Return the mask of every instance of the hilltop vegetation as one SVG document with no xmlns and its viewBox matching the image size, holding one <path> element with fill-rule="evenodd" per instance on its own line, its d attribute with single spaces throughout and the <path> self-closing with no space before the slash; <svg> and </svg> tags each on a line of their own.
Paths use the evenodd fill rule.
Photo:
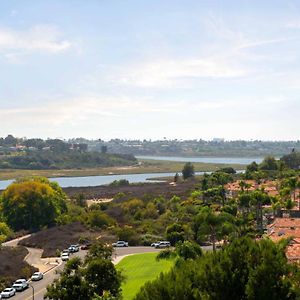
<svg viewBox="0 0 300 300">
<path fill-rule="evenodd" d="M 262 140 L 248 141 L 241 140 L 233 141 L 226 141 L 222 139 L 215 139 L 211 141 L 199 139 L 200 140 L 180 140 L 176 139 L 172 140 L 131 140 L 113 139 L 106 141 L 100 139 L 94 140 L 90 140 L 82 138 L 71 139 L 67 141 L 63 141 L 58 139 L 53 139 L 43 140 L 38 138 L 34 139 L 16 138 L 9 134 L 6 138 L 0 138 L 0 153 L 6 153 L 12 151 L 23 151 L 23 150 L 36 151 L 46 150 L 50 147 L 52 151 L 55 147 L 60 153 L 70 149 L 82 152 L 87 152 L 114 153 L 134 155 L 165 156 L 176 156 L 231 157 L 264 157 L 270 155 L 278 157 L 291 153 L 293 150 L 300 151 L 300 141 L 260 141 Z"/>
<path fill-rule="evenodd" d="M 86 144 L 81 143 L 73 144 L 57 139 L 52 140 L 50 139 L 45 141 L 40 139 L 19 139 L 9 136 L 4 139 L 0 138 L 0 169 L 21 169 L 40 170 L 63 169 L 91 168 L 102 167 L 126 166 L 138 163 L 134 156 L 126 154 L 117 154 L 107 153 L 104 147 L 102 152 L 89 152 Z"/>
<path fill-rule="evenodd" d="M 217 139 L 210 141 L 200 139 L 198 140 L 166 140 L 129 140 L 113 139 L 107 142 L 99 140 L 92 141 L 79 139 L 80 142 L 85 142 L 90 150 L 101 151 L 102 147 L 107 147 L 109 153 L 110 152 L 138 155 L 163 156 L 181 156 L 226 157 L 264 157 L 270 155 L 277 157 L 290 153 L 294 149 L 300 152 L 300 141 L 262 141 L 258 140 L 254 141 L 246 141 L 242 140 L 234 141 L 225 141 L 222 139 Z"/>
</svg>

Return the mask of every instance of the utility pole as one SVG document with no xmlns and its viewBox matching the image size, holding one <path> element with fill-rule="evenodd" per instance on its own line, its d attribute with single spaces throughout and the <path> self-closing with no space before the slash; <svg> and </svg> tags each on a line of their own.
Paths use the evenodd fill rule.
<svg viewBox="0 0 300 300">
<path fill-rule="evenodd" d="M 32 300 L 34 300 L 34 295 L 35 293 L 34 288 L 30 283 L 30 287 L 32 288 Z"/>
</svg>

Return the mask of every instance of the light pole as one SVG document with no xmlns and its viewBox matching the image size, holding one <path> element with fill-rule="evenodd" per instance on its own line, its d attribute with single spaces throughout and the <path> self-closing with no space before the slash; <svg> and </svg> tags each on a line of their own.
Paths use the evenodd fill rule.
<svg viewBox="0 0 300 300">
<path fill-rule="evenodd" d="M 32 300 L 34 300 L 34 296 L 35 292 L 34 293 L 34 288 L 30 283 L 30 287 L 32 288 Z"/>
</svg>

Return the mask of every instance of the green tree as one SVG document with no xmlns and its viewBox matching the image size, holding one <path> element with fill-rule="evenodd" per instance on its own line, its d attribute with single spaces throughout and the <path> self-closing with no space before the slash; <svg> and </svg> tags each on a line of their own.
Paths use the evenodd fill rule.
<svg viewBox="0 0 300 300">
<path fill-rule="evenodd" d="M 288 167 L 295 170 L 299 169 L 300 165 L 300 152 L 297 152 L 295 151 L 291 153 L 282 157 L 280 160 Z"/>
<path fill-rule="evenodd" d="M 210 240 L 213 246 L 213 250 L 216 251 L 216 242 L 223 238 L 227 238 L 230 233 L 235 230 L 234 226 L 234 217 L 230 214 L 224 212 L 220 213 L 216 213 L 211 209 L 207 207 L 203 207 L 194 219 L 193 225 L 193 229 L 195 234 L 195 239 L 200 243 L 205 241 Z"/>
<path fill-rule="evenodd" d="M 123 278 L 120 273 L 115 268 L 111 260 L 111 248 L 98 241 L 97 243 L 92 246 L 84 263 L 77 256 L 69 261 L 68 261 L 60 277 L 47 287 L 47 292 L 45 297 L 56 300 L 78 300 L 107 299 L 118 299 L 120 294 L 120 286 Z"/>
<path fill-rule="evenodd" d="M 97 240 L 91 246 L 87 255 L 86 254 L 85 262 L 87 263 L 92 260 L 97 259 L 99 259 L 110 260 L 112 256 L 113 250 L 112 246 Z"/>
<path fill-rule="evenodd" d="M 118 295 L 120 291 L 120 287 L 122 278 L 118 272 L 115 268 L 111 260 L 105 259 L 94 259 L 89 262 L 84 270 L 84 277 L 87 282 L 89 287 L 92 292 L 102 296 L 104 291 L 108 291 L 114 296 Z"/>
<path fill-rule="evenodd" d="M 166 249 L 162 251 L 158 254 L 156 259 L 158 260 L 162 259 L 177 258 L 183 259 L 185 260 L 190 259 L 194 260 L 202 256 L 203 252 L 201 248 L 197 243 L 191 241 L 187 241 L 181 242 L 181 241 L 176 244 L 176 245 L 174 249 Z"/>
<path fill-rule="evenodd" d="M 194 177 L 195 174 L 194 167 L 190 162 L 187 162 L 184 166 L 182 171 L 183 179 L 186 180 L 186 179 Z"/>
<path fill-rule="evenodd" d="M 53 283 L 47 287 L 47 292 L 45 296 L 50 299 L 59 300 L 74 300 L 72 299 L 84 300 L 91 299 L 91 294 L 92 292 L 88 284 L 84 278 L 83 275 L 82 263 L 79 257 L 76 257 L 68 261 L 63 271 L 60 275 L 59 279 L 55 279 Z"/>
<path fill-rule="evenodd" d="M 277 162 L 275 158 L 271 156 L 266 156 L 268 157 L 265 157 L 263 161 L 259 166 L 260 169 L 263 170 L 270 171 L 274 171 L 278 170 L 278 166 Z"/>
<path fill-rule="evenodd" d="M 57 185 L 50 183 L 47 179 L 41 178 L 33 178 L 20 181 L 16 181 L 7 187 L 2 194 L 2 209 L 3 215 L 8 225 L 15 230 L 28 229 L 36 229 L 53 224 L 54 224 L 57 217 L 66 210 L 65 200 L 66 196 Z"/>
<path fill-rule="evenodd" d="M 97 228 L 99 229 L 104 228 L 114 223 L 113 219 L 111 219 L 108 215 L 103 212 L 99 210 L 92 210 L 87 213 L 87 218 L 86 222 L 89 227 L 93 228 Z"/>
<path fill-rule="evenodd" d="M 169 225 L 166 229 L 166 238 L 169 242 L 170 240 L 171 245 L 175 245 L 176 243 L 180 241 L 184 241 L 185 237 L 185 233 L 184 226 L 181 224 L 176 223 Z"/>
<path fill-rule="evenodd" d="M 238 300 L 242 299 L 249 300 L 261 300 L 270 299 L 274 300 L 291 299 L 299 299 L 298 279 L 299 273 L 299 269 L 288 263 L 285 254 L 281 245 L 277 245 L 268 240 L 264 240 L 256 242 L 248 238 L 243 238 L 234 241 L 226 247 L 221 250 L 216 252 L 206 253 L 196 260 L 182 260 L 177 263 L 169 273 L 163 273 L 154 281 L 145 284 L 135 298 L 135 300 L 166 300 L 179 299 L 200 300 L 204 299 L 219 300 Z"/>
<path fill-rule="evenodd" d="M 1 244 L 1 243 L 5 241 L 12 233 L 11 229 L 9 228 L 5 222 L 0 222 L 0 246 Z"/>
<path fill-rule="evenodd" d="M 259 166 L 258 165 L 254 160 L 251 164 L 247 165 L 246 170 L 246 171 L 250 172 L 254 172 L 258 171 Z"/>
</svg>

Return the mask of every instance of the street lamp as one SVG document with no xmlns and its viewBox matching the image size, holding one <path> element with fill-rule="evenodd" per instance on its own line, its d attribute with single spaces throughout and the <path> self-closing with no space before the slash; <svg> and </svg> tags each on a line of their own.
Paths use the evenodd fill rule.
<svg viewBox="0 0 300 300">
<path fill-rule="evenodd" d="M 29 285 L 32 289 L 32 300 L 34 300 L 34 296 L 35 292 L 34 293 L 34 288 L 31 284 Z"/>
</svg>

